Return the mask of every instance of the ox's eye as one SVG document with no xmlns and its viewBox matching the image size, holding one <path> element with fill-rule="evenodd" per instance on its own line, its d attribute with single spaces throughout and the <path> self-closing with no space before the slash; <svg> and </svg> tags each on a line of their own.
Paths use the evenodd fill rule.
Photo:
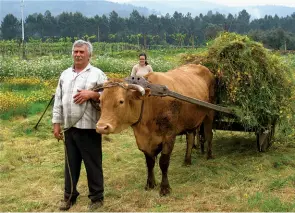
<svg viewBox="0 0 295 213">
<path fill-rule="evenodd" d="M 122 104 L 125 102 L 122 100 L 120 100 L 119 103 Z"/>
</svg>

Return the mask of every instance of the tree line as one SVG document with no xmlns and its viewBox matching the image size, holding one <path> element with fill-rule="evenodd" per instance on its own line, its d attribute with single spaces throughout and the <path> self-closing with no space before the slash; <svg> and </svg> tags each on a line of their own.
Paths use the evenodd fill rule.
<svg viewBox="0 0 295 213">
<path fill-rule="evenodd" d="M 295 49 L 295 11 L 291 16 L 282 17 L 266 15 L 264 18 L 250 20 L 251 16 L 246 10 L 239 11 L 238 15 L 214 13 L 210 11 L 205 15 L 201 14 L 198 16 L 192 17 L 191 13 L 183 14 L 175 11 L 173 15 L 167 14 L 164 16 L 151 15 L 147 17 L 139 14 L 135 9 L 128 18 L 119 17 L 118 13 L 114 11 L 107 15 L 88 17 L 79 12 L 71 13 L 64 12 L 54 17 L 49 10 L 42 14 L 35 13 L 30 15 L 24 20 L 25 40 L 27 41 L 31 38 L 46 41 L 55 41 L 61 38 L 69 37 L 70 38 L 85 38 L 91 41 L 108 42 L 125 42 L 134 44 L 149 45 L 165 45 L 170 44 L 180 46 L 199 46 L 204 44 L 218 35 L 222 31 L 234 32 L 251 36 L 254 40 L 262 42 L 267 47 L 273 49 Z M 0 38 L 4 40 L 21 39 L 21 21 L 11 14 L 6 15 L 1 23 L 1 31 Z"/>
</svg>

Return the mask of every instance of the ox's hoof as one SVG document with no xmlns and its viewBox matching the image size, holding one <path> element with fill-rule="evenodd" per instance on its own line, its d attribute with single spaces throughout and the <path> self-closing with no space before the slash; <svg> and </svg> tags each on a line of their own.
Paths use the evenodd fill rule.
<svg viewBox="0 0 295 213">
<path fill-rule="evenodd" d="M 161 187 L 160 192 L 160 196 L 166 196 L 170 194 L 171 193 L 171 189 L 168 185 L 168 187 Z"/>
<path fill-rule="evenodd" d="M 211 155 L 207 155 L 207 160 L 213 159 L 215 158 Z"/>
<path fill-rule="evenodd" d="M 192 149 L 198 149 L 197 145 L 195 144 L 194 143 Z"/>
<path fill-rule="evenodd" d="M 184 166 L 188 166 L 192 165 L 192 164 L 191 160 L 185 160 L 184 162 Z"/>
<path fill-rule="evenodd" d="M 148 181 L 145 187 L 145 190 L 147 190 L 153 189 L 157 186 L 156 185 L 155 181 Z"/>
</svg>

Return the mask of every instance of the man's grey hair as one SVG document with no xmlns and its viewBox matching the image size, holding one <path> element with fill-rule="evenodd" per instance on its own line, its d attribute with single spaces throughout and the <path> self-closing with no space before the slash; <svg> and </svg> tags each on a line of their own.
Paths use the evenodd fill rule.
<svg viewBox="0 0 295 213">
<path fill-rule="evenodd" d="M 87 41 L 83 40 L 78 40 L 76 41 L 75 41 L 72 47 L 72 56 L 74 53 L 74 47 L 79 46 L 80 46 L 86 45 L 87 47 L 87 51 L 88 49 L 89 56 L 91 56 L 93 51 L 93 47 L 91 43 Z"/>
</svg>

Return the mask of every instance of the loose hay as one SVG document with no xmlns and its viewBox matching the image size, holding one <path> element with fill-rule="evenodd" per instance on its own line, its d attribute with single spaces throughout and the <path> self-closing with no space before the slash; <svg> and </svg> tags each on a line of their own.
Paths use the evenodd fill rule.
<svg viewBox="0 0 295 213">
<path fill-rule="evenodd" d="M 291 70 L 281 56 L 273 54 L 259 43 L 252 41 L 249 37 L 240 35 L 233 33 L 224 33 L 209 44 L 207 49 L 197 54 L 185 55 L 182 58 L 183 62 L 188 63 L 199 63 L 205 65 L 215 74 L 217 83 L 216 90 L 216 95 L 217 103 L 233 109 L 236 115 L 238 120 L 242 123 L 245 128 L 253 127 L 262 128 L 284 116 L 283 114 L 290 113 L 290 103 L 291 93 L 294 87 Z"/>
</svg>

